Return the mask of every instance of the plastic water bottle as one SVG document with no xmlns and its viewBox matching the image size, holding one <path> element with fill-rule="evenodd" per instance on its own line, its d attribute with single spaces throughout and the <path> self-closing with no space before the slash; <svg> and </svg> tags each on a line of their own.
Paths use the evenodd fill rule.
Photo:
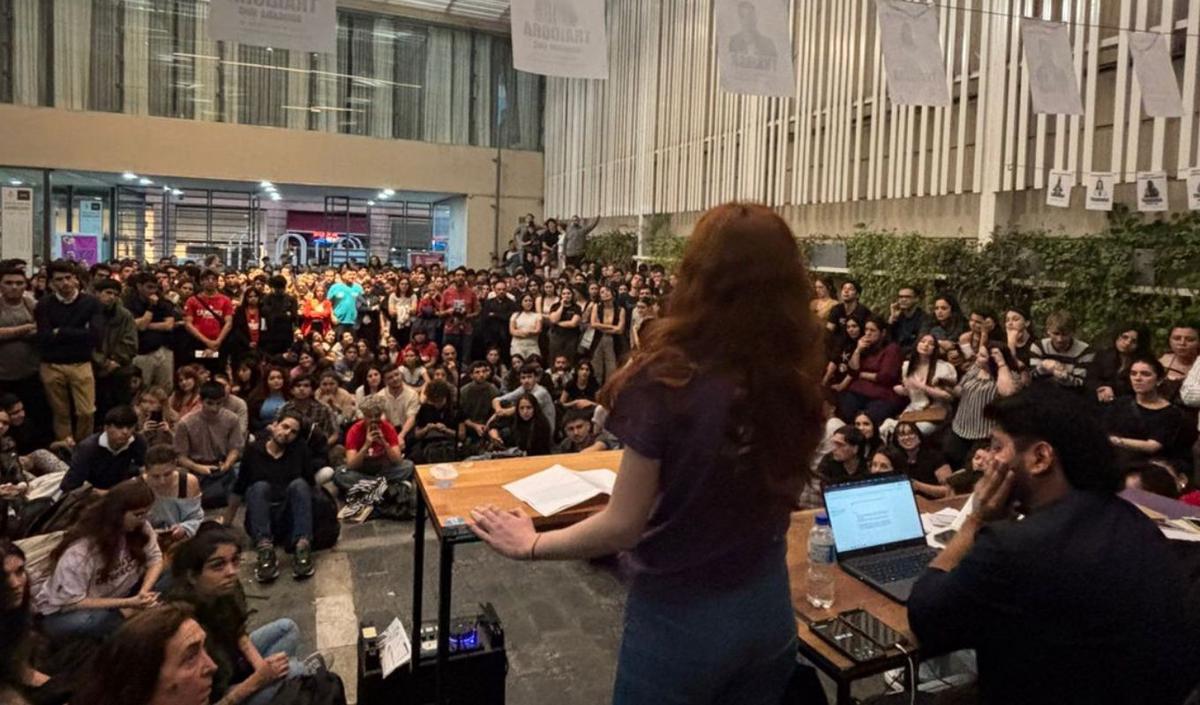
<svg viewBox="0 0 1200 705">
<path fill-rule="evenodd" d="M 807 574 L 807 589 L 806 596 L 809 603 L 820 609 L 828 609 L 833 605 L 835 594 L 835 575 L 836 556 L 832 531 L 827 513 L 822 510 L 816 516 L 813 527 L 810 531 L 808 543 L 809 563 Z"/>
</svg>

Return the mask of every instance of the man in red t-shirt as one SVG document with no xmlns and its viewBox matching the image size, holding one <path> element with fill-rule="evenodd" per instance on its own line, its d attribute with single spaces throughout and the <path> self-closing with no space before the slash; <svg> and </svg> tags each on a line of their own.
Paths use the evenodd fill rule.
<svg viewBox="0 0 1200 705">
<path fill-rule="evenodd" d="M 215 270 L 207 269 L 200 276 L 201 291 L 187 300 L 184 307 L 184 327 L 194 340 L 196 352 L 195 357 L 206 367 L 215 373 L 224 371 L 225 365 L 219 350 L 232 329 L 234 306 L 230 299 L 217 291 L 218 275 Z"/>
<path fill-rule="evenodd" d="M 454 271 L 452 284 L 442 295 L 437 313 L 444 321 L 444 343 L 453 346 L 458 355 L 458 359 L 466 363 L 471 352 L 472 322 L 480 313 L 480 305 L 476 293 L 467 284 L 465 268 L 460 267 Z"/>
<path fill-rule="evenodd" d="M 372 396 L 365 399 L 359 408 L 364 417 L 348 429 L 346 435 L 346 466 L 335 474 L 333 482 L 345 493 L 360 480 L 384 477 L 390 481 L 407 480 L 411 478 L 414 468 L 413 462 L 403 459 L 396 427 L 383 418 L 386 404 L 379 397 Z"/>
<path fill-rule="evenodd" d="M 398 359 L 402 361 L 405 353 L 409 349 L 413 350 L 424 365 L 431 366 L 437 362 L 439 354 L 437 344 L 429 340 L 427 334 L 424 330 L 414 329 L 411 334 L 410 343 L 402 349 Z"/>
</svg>

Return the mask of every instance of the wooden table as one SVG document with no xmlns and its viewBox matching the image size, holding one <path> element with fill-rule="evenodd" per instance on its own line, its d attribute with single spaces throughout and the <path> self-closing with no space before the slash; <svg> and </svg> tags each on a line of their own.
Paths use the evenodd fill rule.
<svg viewBox="0 0 1200 705">
<path fill-rule="evenodd" d="M 437 703 L 444 702 L 443 673 L 449 654 L 449 633 L 453 562 L 456 545 L 480 540 L 462 523 L 474 507 L 491 504 L 507 510 L 518 506 L 533 518 L 535 528 L 542 531 L 573 524 L 601 510 L 609 499 L 604 495 L 546 518 L 502 488 L 502 486 L 558 464 L 574 470 L 609 469 L 618 472 L 622 453 L 618 450 L 583 454 L 572 454 L 451 463 L 460 474 L 449 488 L 439 489 L 431 473 L 433 465 L 418 466 L 416 470 L 417 495 L 414 522 L 414 553 L 411 669 L 415 675 L 420 653 L 420 631 L 423 596 L 425 518 L 428 513 L 440 545 L 437 648 Z"/>
<path fill-rule="evenodd" d="M 835 617 L 838 613 L 853 609 L 864 609 L 892 628 L 902 633 L 915 648 L 917 642 L 909 627 L 906 607 L 839 569 L 835 571 L 835 600 L 831 609 L 821 610 L 811 605 L 806 598 L 808 560 L 807 543 L 817 510 L 793 513 L 788 535 L 788 552 L 787 557 L 793 606 L 796 614 L 801 653 L 837 684 L 837 704 L 851 704 L 850 687 L 853 681 L 907 665 L 907 657 L 898 651 L 890 652 L 886 658 L 862 664 L 850 660 L 810 630 L 808 623 Z M 944 507 L 960 508 L 967 499 L 966 495 L 946 500 L 933 501 L 918 497 L 920 513 L 935 512 Z"/>
</svg>

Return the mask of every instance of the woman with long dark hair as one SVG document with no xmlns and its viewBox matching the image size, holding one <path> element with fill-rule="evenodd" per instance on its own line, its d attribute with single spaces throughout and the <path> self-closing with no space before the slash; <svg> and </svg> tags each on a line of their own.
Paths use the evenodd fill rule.
<svg viewBox="0 0 1200 705">
<path fill-rule="evenodd" d="M 1088 366 L 1085 386 L 1092 394 L 1098 403 L 1107 404 L 1118 398 L 1132 394 L 1132 389 L 1129 384 L 1129 369 L 1134 359 L 1152 356 L 1150 333 L 1144 325 L 1136 323 L 1128 323 L 1117 328 L 1111 335 L 1112 345 L 1098 351 L 1093 360 Z"/>
<path fill-rule="evenodd" d="M 174 389 L 168 401 L 168 408 L 171 422 L 177 421 L 200 408 L 201 404 L 199 395 L 200 377 L 200 367 L 189 364 L 179 367 L 176 371 L 175 376 Z"/>
<path fill-rule="evenodd" d="M 941 293 L 935 297 L 932 312 L 932 319 L 928 325 L 928 331 L 934 335 L 943 351 L 958 348 L 958 341 L 961 335 L 966 332 L 967 326 L 957 299 L 949 293 Z"/>
<path fill-rule="evenodd" d="M 529 456 L 545 455 L 550 453 L 552 441 L 552 429 L 548 420 L 542 412 L 538 400 L 531 394 L 527 393 L 518 398 L 516 405 L 516 414 L 502 420 L 498 426 L 489 429 L 489 435 L 493 441 L 503 448 L 517 448 Z"/>
<path fill-rule="evenodd" d="M 646 335 L 642 348 L 607 382 L 600 399 L 611 412 L 606 426 L 626 445 L 611 500 L 603 511 L 569 528 L 538 534 L 523 512 L 490 506 L 473 510 L 468 525 L 497 551 L 513 559 L 578 559 L 622 552 L 633 576 L 615 685 L 614 703 L 709 702 L 780 703 L 795 664 L 796 633 L 786 561 L 786 536 L 791 514 L 813 471 L 808 461 L 820 441 L 824 421 L 820 385 L 824 357 L 821 325 L 809 308 L 813 288 L 792 232 L 778 215 L 763 206 L 734 203 L 712 209 L 699 220 L 685 250 L 667 313 Z M 702 633 L 720 634 L 720 639 L 696 639 Z"/>
<path fill-rule="evenodd" d="M 889 340 L 886 325 L 879 319 L 873 316 L 864 321 L 863 332 L 847 363 L 852 381 L 838 396 L 839 416 L 850 423 L 858 411 L 865 411 L 877 425 L 903 408 L 903 401 L 893 388 L 899 380 L 902 363 L 899 346 Z"/>
<path fill-rule="evenodd" d="M 26 556 L 20 547 L 6 539 L 0 539 L 0 554 L 3 581 L 0 585 L 0 633 L 3 637 L 0 641 L 0 702 L 4 702 L 4 689 L 7 688 L 19 694 L 29 695 L 31 691 L 44 685 L 49 679 L 47 675 L 38 671 L 32 664 L 30 638 L 32 627 L 31 596 L 30 583 L 26 568 Z"/>
<path fill-rule="evenodd" d="M 262 317 L 260 309 L 261 294 L 257 288 L 249 287 L 243 294 L 240 302 L 233 316 L 233 326 L 226 341 L 224 351 L 230 359 L 239 360 L 245 357 L 250 351 L 258 349 L 259 340 L 262 330 Z"/>
<path fill-rule="evenodd" d="M 261 430 L 274 421 L 278 412 L 290 398 L 290 378 L 285 368 L 272 366 L 266 370 L 261 387 L 252 394 L 247 402 L 250 430 L 256 432 Z"/>
<path fill-rule="evenodd" d="M 934 334 L 926 332 L 918 337 L 916 344 L 901 368 L 901 381 L 893 388 L 897 394 L 909 400 L 900 417 L 916 422 L 922 433 L 926 435 L 933 433 L 939 424 L 947 418 L 953 398 L 951 390 L 957 382 L 957 372 L 952 365 L 942 359 L 942 353 Z M 888 419 L 881 426 L 881 436 L 888 439 L 898 420 Z"/>
<path fill-rule="evenodd" d="M 624 333 L 626 326 L 626 310 L 616 303 L 617 294 L 612 286 L 606 285 L 601 287 L 599 294 L 599 302 L 591 311 L 590 328 L 595 330 L 591 357 L 593 372 L 598 382 L 603 384 L 616 372 L 618 364 L 618 346 L 617 337 Z"/>
<path fill-rule="evenodd" d="M 575 360 L 580 339 L 582 314 L 580 308 L 575 302 L 575 291 L 569 287 L 563 286 L 558 298 L 552 305 L 548 318 L 550 329 L 548 335 L 548 359 L 553 360 L 560 355 L 566 356 L 569 364 Z"/>
<path fill-rule="evenodd" d="M 147 518 L 156 499 L 153 491 L 141 477 L 122 481 L 85 509 L 50 556 L 50 577 L 35 594 L 36 611 L 43 616 L 43 630 L 55 641 L 81 637 L 101 639 L 111 634 L 126 616 L 154 605 L 158 596 L 152 589 L 162 572 L 162 556 L 155 533 Z"/>
</svg>

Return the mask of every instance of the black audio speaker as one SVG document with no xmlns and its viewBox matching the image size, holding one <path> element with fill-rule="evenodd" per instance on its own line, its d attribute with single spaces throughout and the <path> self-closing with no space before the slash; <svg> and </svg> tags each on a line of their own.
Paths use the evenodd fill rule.
<svg viewBox="0 0 1200 705">
<path fill-rule="evenodd" d="M 451 618 L 451 652 L 442 675 L 447 702 L 455 704 L 486 705 L 504 705 L 507 669 L 503 630 L 492 604 L 480 605 L 481 612 L 475 616 Z M 400 667 L 386 679 L 382 677 L 378 638 L 363 635 L 376 632 L 372 625 L 361 625 L 358 642 L 358 705 L 429 705 L 436 702 L 436 650 L 437 624 L 431 621 L 422 623 L 420 633 L 421 653 L 417 655 L 415 679 L 407 665 Z"/>
</svg>

